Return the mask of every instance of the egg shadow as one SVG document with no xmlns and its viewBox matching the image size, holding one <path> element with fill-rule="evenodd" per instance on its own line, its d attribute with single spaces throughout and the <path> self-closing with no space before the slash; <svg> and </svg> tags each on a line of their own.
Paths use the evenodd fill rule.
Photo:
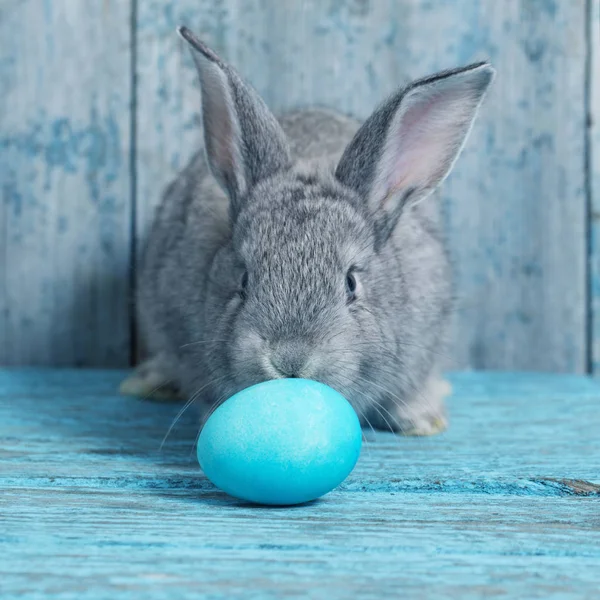
<svg viewBox="0 0 600 600">
<path fill-rule="evenodd" d="M 280 510 L 287 509 L 285 510 L 305 508 L 324 504 L 328 501 L 322 497 L 302 503 L 287 505 L 268 505 L 258 504 L 237 499 L 234 498 L 233 506 L 245 509 L 254 509 L 259 511 Z"/>
</svg>

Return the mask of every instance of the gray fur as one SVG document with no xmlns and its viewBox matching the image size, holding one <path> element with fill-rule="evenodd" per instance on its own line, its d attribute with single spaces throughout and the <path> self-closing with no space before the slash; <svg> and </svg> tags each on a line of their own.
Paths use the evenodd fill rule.
<svg viewBox="0 0 600 600">
<path fill-rule="evenodd" d="M 152 355 L 162 357 L 163 379 L 175 381 L 186 396 L 195 395 L 207 407 L 258 381 L 286 375 L 316 379 L 336 388 L 351 401 L 365 424 L 430 434 L 444 418 L 443 393 L 437 393 L 437 359 L 442 349 L 451 302 L 450 272 L 440 233 L 436 201 L 426 194 L 443 179 L 460 149 L 493 70 L 481 65 L 419 82 L 392 97 L 363 125 L 331 111 L 311 110 L 286 114 L 277 123 L 254 91 L 187 30 L 180 31 L 191 44 L 203 87 L 205 133 L 208 163 L 216 177 L 212 178 L 201 151 L 164 193 L 145 251 L 139 296 L 140 322 Z M 380 199 L 395 147 L 384 142 L 403 129 L 397 122 L 407 94 L 432 93 L 437 101 L 447 86 L 452 91 L 463 112 L 443 133 L 454 136 L 443 164 L 421 169 L 433 173 L 431 180 L 403 189 L 395 183 Z M 345 276 L 353 268 L 357 280 L 356 300 L 350 303 Z M 247 271 L 247 288 L 242 291 L 243 272 Z"/>
</svg>

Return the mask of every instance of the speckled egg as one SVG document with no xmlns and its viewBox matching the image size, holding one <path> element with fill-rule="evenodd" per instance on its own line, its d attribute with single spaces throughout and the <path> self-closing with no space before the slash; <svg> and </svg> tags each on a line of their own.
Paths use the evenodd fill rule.
<svg viewBox="0 0 600 600">
<path fill-rule="evenodd" d="M 255 503 L 270 505 L 293 505 L 316 499 L 338 486 L 351 472 L 359 457 L 362 435 L 358 418 L 353 408 L 343 396 L 328 386 L 314 381 L 301 379 L 276 379 L 252 386 L 234 395 L 215 410 L 206 423 L 199 437 L 197 449 L 198 460 L 205 474 L 216 486 L 232 496 Z"/>
</svg>

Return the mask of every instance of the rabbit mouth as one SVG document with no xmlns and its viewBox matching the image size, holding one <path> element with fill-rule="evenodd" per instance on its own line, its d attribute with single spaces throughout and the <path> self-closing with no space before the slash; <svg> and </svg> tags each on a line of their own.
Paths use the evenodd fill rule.
<svg viewBox="0 0 600 600">
<path fill-rule="evenodd" d="M 280 370 L 273 363 L 267 355 L 264 355 L 261 362 L 262 368 L 264 372 L 268 379 L 277 379 L 289 377 L 286 373 Z"/>
<path fill-rule="evenodd" d="M 271 355 L 272 356 L 264 355 L 261 362 L 264 372 L 268 379 L 292 378 L 315 379 L 315 373 L 307 364 L 299 360 L 289 362 L 283 361 L 280 357 Z"/>
</svg>

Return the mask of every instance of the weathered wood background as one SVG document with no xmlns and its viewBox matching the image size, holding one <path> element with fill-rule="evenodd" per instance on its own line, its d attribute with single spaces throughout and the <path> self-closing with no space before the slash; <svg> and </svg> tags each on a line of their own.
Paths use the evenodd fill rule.
<svg viewBox="0 0 600 600">
<path fill-rule="evenodd" d="M 456 272 L 461 307 L 455 323 L 455 367 L 532 369 L 581 372 L 600 370 L 600 135 L 596 120 L 600 107 L 600 0 L 301 0 L 13 0 L 0 1 L 0 364 L 127 366 L 131 360 L 136 332 L 131 313 L 137 257 L 162 186 L 182 167 L 198 143 L 200 97 L 190 59 L 174 28 L 186 23 L 242 72 L 275 110 L 315 103 L 329 105 L 364 118 L 397 85 L 432 71 L 490 57 L 499 74 L 462 157 L 441 193 Z"/>
</svg>

